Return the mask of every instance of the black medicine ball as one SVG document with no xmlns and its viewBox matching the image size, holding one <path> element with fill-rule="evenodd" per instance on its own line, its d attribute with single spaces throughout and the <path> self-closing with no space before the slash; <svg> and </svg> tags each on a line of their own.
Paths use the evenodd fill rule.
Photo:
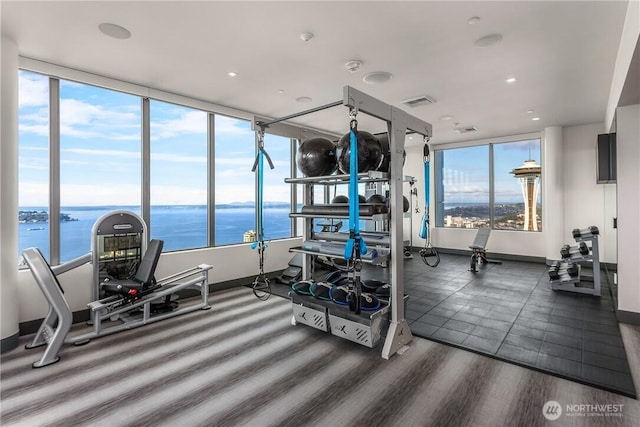
<svg viewBox="0 0 640 427">
<path fill-rule="evenodd" d="M 370 133 L 365 131 L 357 131 L 358 160 L 358 173 L 367 172 L 371 170 L 376 170 L 379 166 L 382 159 L 382 149 L 380 143 L 376 137 Z M 338 167 L 343 174 L 348 174 L 350 170 L 350 132 L 342 137 L 337 144 L 336 155 L 338 162 Z"/>
<path fill-rule="evenodd" d="M 312 177 L 330 175 L 337 170 L 336 147 L 329 139 L 318 137 L 306 140 L 300 145 L 296 154 L 296 162 L 299 169 L 305 176 Z"/>
</svg>

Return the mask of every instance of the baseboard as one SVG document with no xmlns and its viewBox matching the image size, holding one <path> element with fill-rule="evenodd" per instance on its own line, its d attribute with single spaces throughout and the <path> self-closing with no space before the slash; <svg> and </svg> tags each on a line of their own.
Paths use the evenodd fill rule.
<svg viewBox="0 0 640 427">
<path fill-rule="evenodd" d="M 2 340 L 2 350 L 4 353 L 5 345 L 5 340 L 7 340 L 6 347 L 8 351 L 14 348 L 17 344 L 18 337 L 36 333 L 44 318 L 22 322 L 19 325 L 19 331 L 15 336 L 15 344 L 11 347 L 13 336 Z M 217 283 L 209 284 L 209 290 L 210 294 L 220 291 L 251 284 L 256 277 L 251 276 Z M 90 319 L 90 313 L 88 309 L 73 312 L 73 324 L 85 322 Z M 183 299 L 200 296 L 200 291 L 193 289 L 188 289 L 177 292 L 178 296 Z M 270 280 L 282 273 L 282 270 L 269 273 L 265 274 Z"/>
<path fill-rule="evenodd" d="M 488 251 L 488 258 L 491 259 L 503 260 L 516 261 L 526 262 L 541 263 L 545 263 L 546 259 L 543 257 L 526 256 L 520 255 L 508 254 L 496 253 Z M 437 251 L 441 254 L 451 254 L 456 255 L 471 256 L 472 252 L 473 251 L 467 250 L 444 248 L 439 248 L 438 246 Z M 416 250 L 415 246 L 411 249 Z M 422 248 L 418 248 L 418 250 Z"/>
<path fill-rule="evenodd" d="M 636 326 L 640 326 L 640 313 L 626 311 L 616 309 L 616 315 L 619 322 Z"/>
<path fill-rule="evenodd" d="M 19 332 L 16 332 L 16 333 L 8 337 L 4 338 L 0 341 L 0 353 L 4 354 L 4 353 L 12 350 L 18 346 L 19 342 Z"/>
</svg>

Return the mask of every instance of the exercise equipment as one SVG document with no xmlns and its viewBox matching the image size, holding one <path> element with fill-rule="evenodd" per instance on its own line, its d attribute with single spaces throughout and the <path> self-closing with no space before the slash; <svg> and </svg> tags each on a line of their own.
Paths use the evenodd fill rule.
<svg viewBox="0 0 640 427">
<path fill-rule="evenodd" d="M 585 241 L 581 241 L 583 242 L 579 242 L 579 245 L 573 247 L 569 245 L 563 245 L 560 252 L 562 259 L 571 258 L 575 255 L 579 255 L 583 256 L 589 254 L 590 250 Z"/>
<path fill-rule="evenodd" d="M 424 247 L 420 250 L 419 254 L 423 262 L 430 267 L 437 267 L 440 261 L 440 256 L 436 249 L 431 242 L 431 236 L 429 230 L 430 221 L 429 217 L 430 185 L 430 153 L 428 143 L 427 145 L 428 139 L 425 135 L 424 139 L 423 154 L 424 184 L 424 201 L 425 199 L 423 218 L 422 216 L 421 227 L 419 233 L 419 237 L 425 240 Z"/>
<path fill-rule="evenodd" d="M 289 262 L 287 267 L 280 275 L 276 277 L 276 281 L 281 284 L 290 285 L 295 282 L 301 279 L 302 273 L 302 259 L 303 255 L 297 252 Z"/>
<path fill-rule="evenodd" d="M 357 169 L 357 173 L 361 173 L 371 171 L 375 171 L 379 166 L 382 160 L 382 149 L 380 143 L 376 137 L 370 133 L 365 131 L 357 131 L 357 144 L 351 144 L 351 132 L 342 136 L 337 145 L 336 154 L 338 161 L 338 167 L 341 172 L 345 174 L 350 174 L 351 169 L 351 150 L 357 151 L 357 162 L 353 164 L 353 169 Z"/>
<path fill-rule="evenodd" d="M 315 282 L 309 286 L 309 290 L 312 296 L 318 299 L 327 301 L 331 301 L 331 298 L 329 292 L 333 285 L 328 282 L 321 281 L 319 282 Z"/>
<path fill-rule="evenodd" d="M 311 295 L 310 287 L 313 285 L 314 281 L 310 280 L 301 280 L 303 281 L 294 282 L 291 286 L 292 290 L 297 294 L 302 295 Z"/>
<path fill-rule="evenodd" d="M 295 177 L 284 179 L 287 183 L 304 185 L 304 205 L 313 206 L 316 185 L 324 185 L 326 198 L 328 185 L 349 183 L 349 232 L 345 249 L 361 244 L 359 232 L 353 225 L 363 219 L 373 222 L 387 221 L 389 245 L 381 249 L 387 250 L 388 274 L 391 285 L 390 297 L 378 310 L 355 313 L 350 307 L 318 300 L 312 297 L 291 292 L 292 314 L 292 324 L 302 323 L 369 347 L 373 347 L 384 341 L 382 348 L 382 357 L 387 359 L 404 348 L 412 339 L 411 331 L 405 318 L 402 244 L 403 215 L 399 215 L 402 208 L 402 161 L 398 153 L 402 153 L 407 131 L 430 137 L 433 128 L 430 124 L 348 86 L 344 86 L 342 101 L 261 123 L 268 125 L 339 105 L 348 106 L 351 119 L 349 137 L 349 173 L 315 178 L 309 177 Z M 370 171 L 353 176 L 358 172 L 359 163 L 353 154 L 358 152 L 355 116 L 360 111 L 386 123 L 388 132 L 391 156 L 388 173 Z M 359 218 L 360 202 L 356 189 L 361 184 L 369 185 L 375 183 L 388 183 L 388 193 L 377 192 L 391 198 L 394 214 Z M 347 288 L 357 290 L 359 264 L 363 257 L 352 256 L 354 252 L 346 250 L 342 257 L 306 251 L 296 246 L 289 251 L 305 253 L 302 277 L 306 279 L 313 277 L 313 260 L 322 257 L 346 261 L 344 269 L 348 276 Z M 307 213 L 291 212 L 291 218 L 304 218 L 303 241 L 316 240 L 315 222 L 317 218 L 343 219 L 343 215 L 317 214 L 312 207 Z M 359 295 L 353 295 L 353 306 L 361 303 Z M 332 287 L 332 294 L 338 289 Z M 352 148 L 353 138 L 356 144 Z"/>
<path fill-rule="evenodd" d="M 584 238 L 588 238 L 597 235 L 599 235 L 599 230 L 597 226 L 590 226 L 588 227 L 583 229 L 579 229 L 577 228 L 572 230 L 572 235 L 574 239 Z"/>
<path fill-rule="evenodd" d="M 366 203 L 373 204 L 387 204 L 387 200 L 383 195 L 379 194 L 373 194 L 366 199 Z"/>
<path fill-rule="evenodd" d="M 573 229 L 571 233 L 577 245 L 571 246 L 567 244 L 563 245 L 560 251 L 562 261 L 554 261 L 548 270 L 550 286 L 553 290 L 573 292 L 587 294 L 597 296 L 601 296 L 601 277 L 599 257 L 599 230 L 597 226 L 591 226 L 583 229 Z M 590 263 L 593 271 L 593 275 L 587 275 L 583 273 L 583 263 Z"/>
<path fill-rule="evenodd" d="M 348 217 L 351 210 L 356 210 L 355 204 L 349 204 L 340 203 L 338 204 L 326 204 L 308 205 L 302 206 L 300 212 L 303 214 L 308 214 L 318 216 L 326 215 L 333 216 L 341 216 Z M 384 204 L 361 204 L 357 203 L 357 211 L 355 212 L 359 212 L 359 216 L 371 216 L 379 214 L 384 214 L 388 213 L 388 207 Z"/>
<path fill-rule="evenodd" d="M 477 267 L 478 264 L 486 264 L 490 263 L 495 264 L 502 264 L 501 261 L 487 259 L 487 254 L 486 247 L 492 228 L 484 227 L 478 229 L 473 243 L 468 247 L 473 251 L 470 260 L 470 267 L 469 271 L 474 272 L 478 272 Z"/>
<path fill-rule="evenodd" d="M 296 162 L 299 169 L 305 176 L 311 177 L 324 176 L 333 174 L 337 169 L 336 147 L 334 143 L 327 138 L 319 137 L 315 137 L 304 141 L 298 148 L 296 155 Z"/>
<path fill-rule="evenodd" d="M 382 172 L 388 173 L 392 154 L 390 150 L 389 139 L 388 133 L 383 133 L 385 134 L 376 135 L 380 143 L 382 152 L 382 160 L 380 164 L 376 170 Z M 403 150 L 403 167 L 406 162 L 406 150 Z"/>
<path fill-rule="evenodd" d="M 337 195 L 331 200 L 331 204 L 347 204 L 349 203 L 349 199 L 347 196 L 343 195 Z"/>
<path fill-rule="evenodd" d="M 84 345 L 92 339 L 134 328 L 197 310 L 206 310 L 210 308 L 208 301 L 208 272 L 212 267 L 205 264 L 186 270 L 157 281 L 153 277 L 157 263 L 158 249 L 162 250 L 162 245 L 153 243 L 145 254 L 133 280 L 108 280 L 104 285 L 105 297 L 88 303 L 94 331 L 69 337 L 73 315 L 64 295 L 64 291 L 58 280 L 58 276 L 91 260 L 91 254 L 85 255 L 53 269 L 47 262 L 38 248 L 28 248 L 23 251 L 23 257 L 49 305 L 49 310 L 32 341 L 24 347 L 28 349 L 43 346 L 47 346 L 41 358 L 32 364 L 35 369 L 58 362 L 60 358 L 58 354 L 63 344 Z M 151 309 L 153 303 L 190 287 L 200 288 L 202 302 L 167 312 L 155 312 Z M 115 323 L 103 328 L 103 320 Z M 94 264 L 96 271 L 98 266 Z"/>
<path fill-rule="evenodd" d="M 274 165 L 264 147 L 264 141 L 265 127 L 261 126 L 256 132 L 257 138 L 257 146 L 258 152 L 251 171 L 256 173 L 258 182 L 257 189 L 256 211 L 257 223 L 257 231 L 256 233 L 257 241 L 251 244 L 251 249 L 257 249 L 259 261 L 259 273 L 252 283 L 252 290 L 257 299 L 264 300 L 268 299 L 271 293 L 270 281 L 266 276 L 264 272 L 264 251 L 268 248 L 264 238 L 263 215 L 264 172 L 264 158 L 268 162 L 270 169 L 274 169 Z"/>
</svg>

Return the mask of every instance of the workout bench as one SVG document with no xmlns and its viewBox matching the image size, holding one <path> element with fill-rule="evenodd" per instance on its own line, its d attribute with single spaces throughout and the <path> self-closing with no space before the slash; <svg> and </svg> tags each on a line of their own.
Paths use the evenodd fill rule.
<svg viewBox="0 0 640 427">
<path fill-rule="evenodd" d="M 470 261 L 470 272 L 478 272 L 477 267 L 479 263 L 485 264 L 489 263 L 496 264 L 502 264 L 502 261 L 490 260 L 487 257 L 486 246 L 491 232 L 491 228 L 486 227 L 482 228 L 479 228 L 475 237 L 473 244 L 468 247 L 472 249 L 472 253 Z"/>
</svg>

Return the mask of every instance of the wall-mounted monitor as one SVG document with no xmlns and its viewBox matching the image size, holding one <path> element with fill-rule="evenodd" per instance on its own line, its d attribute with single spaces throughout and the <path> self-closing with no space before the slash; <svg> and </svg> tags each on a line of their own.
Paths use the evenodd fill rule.
<svg viewBox="0 0 640 427">
<path fill-rule="evenodd" d="M 597 183 L 615 183 L 617 174 L 616 163 L 616 133 L 611 133 L 607 134 L 599 134 L 597 142 Z"/>
</svg>

